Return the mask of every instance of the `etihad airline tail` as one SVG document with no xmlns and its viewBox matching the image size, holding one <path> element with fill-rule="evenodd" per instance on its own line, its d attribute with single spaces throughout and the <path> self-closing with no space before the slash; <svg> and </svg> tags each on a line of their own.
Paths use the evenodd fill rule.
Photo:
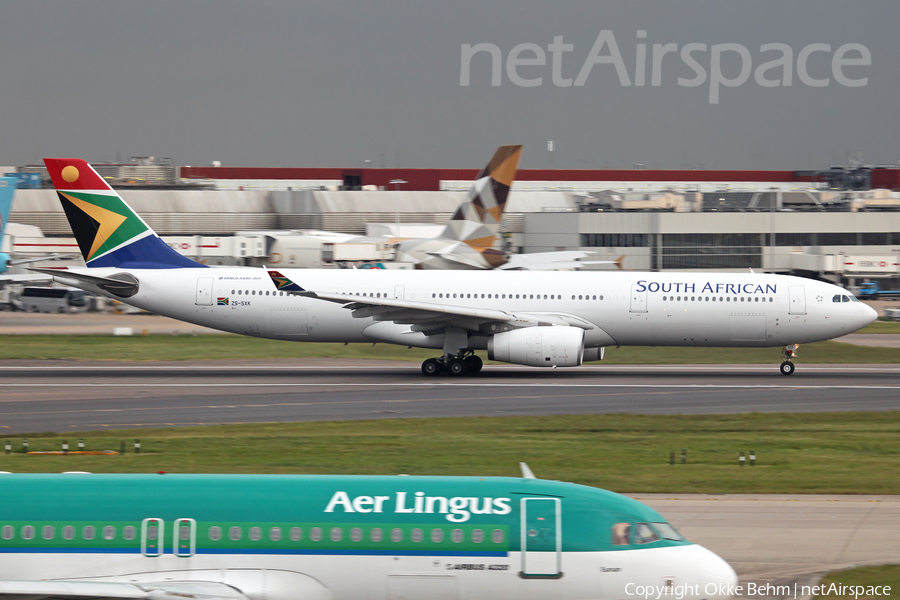
<svg viewBox="0 0 900 600">
<path fill-rule="evenodd" d="M 563 251 L 522 254 L 512 254 L 495 247 L 499 237 L 501 224 L 515 177 L 522 149 L 522 145 L 508 145 L 500 147 L 472 183 L 465 201 L 459 205 L 441 233 L 434 238 L 402 240 L 396 244 L 399 262 L 414 262 L 416 269 L 465 270 L 483 270 L 488 269 L 511 270 L 570 269 L 595 264 L 617 264 L 621 269 L 621 261 L 598 260 L 582 261 L 592 255 L 582 251 Z"/>
<path fill-rule="evenodd" d="M 661 515 L 643 504 L 611 492 L 573 484 L 522 478 L 466 477 L 209 475 L 0 475 L 0 599 L 265 600 L 395 600 L 421 598 L 440 600 L 509 599 L 610 600 L 642 595 L 643 588 L 689 600 L 719 600 L 731 595 L 738 580 L 728 564 L 709 550 L 686 541 Z"/>
<path fill-rule="evenodd" d="M 787 276 L 749 273 L 559 272 L 316 270 L 210 269 L 186 259 L 167 247 L 84 160 L 72 159 L 44 159 L 89 269 L 43 270 L 59 281 L 116 298 L 153 312 L 229 332 L 276 339 L 315 342 L 380 342 L 441 350 L 441 356 L 423 362 L 423 373 L 461 375 L 478 372 L 483 363 L 474 350 L 485 349 L 492 360 L 541 367 L 565 367 L 601 359 L 605 347 L 627 345 L 749 347 L 784 347 L 781 373 L 791 375 L 796 345 L 841 336 L 864 327 L 876 319 L 876 313 L 843 288 L 827 283 Z"/>
</svg>

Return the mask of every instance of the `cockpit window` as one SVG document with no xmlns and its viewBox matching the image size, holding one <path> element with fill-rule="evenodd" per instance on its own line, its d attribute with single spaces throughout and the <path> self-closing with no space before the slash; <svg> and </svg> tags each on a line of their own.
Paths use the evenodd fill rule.
<svg viewBox="0 0 900 600">
<path fill-rule="evenodd" d="M 662 522 L 664 523 L 652 523 L 652 525 L 661 538 L 668 540 L 678 541 L 682 541 L 685 539 L 670 524 Z"/>
<path fill-rule="evenodd" d="M 634 544 L 645 544 L 660 540 L 660 538 L 653 529 L 648 523 L 636 523 L 634 531 Z"/>
<path fill-rule="evenodd" d="M 838 303 L 842 302 L 841 301 L 841 295 L 836 295 L 834 296 L 833 297 L 833 302 Z"/>
<path fill-rule="evenodd" d="M 849 296 L 849 297 L 852 302 L 859 302 L 858 298 L 852 295 Z"/>
<path fill-rule="evenodd" d="M 612 526 L 612 545 L 629 545 L 630 541 L 631 523 L 617 523 Z"/>
</svg>

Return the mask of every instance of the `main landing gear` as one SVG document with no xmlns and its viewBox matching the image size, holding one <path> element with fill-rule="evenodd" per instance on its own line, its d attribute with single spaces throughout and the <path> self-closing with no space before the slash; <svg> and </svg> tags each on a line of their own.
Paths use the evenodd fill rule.
<svg viewBox="0 0 900 600">
<path fill-rule="evenodd" d="M 453 376 L 460 376 L 477 373 L 483 368 L 483 360 L 471 351 L 460 352 L 457 356 L 450 355 L 446 355 L 439 358 L 431 358 L 424 361 L 421 367 L 423 373 L 428 376 L 437 376 L 444 372 L 446 372 Z"/>
<path fill-rule="evenodd" d="M 780 366 L 780 370 L 783 375 L 788 376 L 793 374 L 795 370 L 795 366 L 792 361 L 794 357 L 796 357 L 799 344 L 789 344 L 783 349 L 782 354 L 783 361 Z"/>
</svg>

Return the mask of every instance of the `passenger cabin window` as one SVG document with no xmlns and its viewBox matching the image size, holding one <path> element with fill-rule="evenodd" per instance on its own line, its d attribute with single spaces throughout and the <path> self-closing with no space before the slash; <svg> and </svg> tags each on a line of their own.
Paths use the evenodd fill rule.
<svg viewBox="0 0 900 600">
<path fill-rule="evenodd" d="M 612 545 L 629 545 L 630 541 L 631 523 L 618 523 L 612 526 Z"/>
<path fill-rule="evenodd" d="M 636 523 L 634 531 L 634 544 L 645 544 L 657 541 L 660 539 L 659 537 L 653 529 L 648 523 Z"/>
</svg>

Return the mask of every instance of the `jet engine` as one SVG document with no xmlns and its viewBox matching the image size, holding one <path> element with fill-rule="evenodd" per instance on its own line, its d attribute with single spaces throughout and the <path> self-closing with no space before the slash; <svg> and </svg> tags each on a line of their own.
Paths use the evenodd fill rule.
<svg viewBox="0 0 900 600">
<path fill-rule="evenodd" d="M 570 367 L 582 365 L 584 350 L 584 329 L 568 326 L 541 326 L 517 329 L 493 335 L 488 342 L 488 359 L 509 363 L 541 367 Z"/>
</svg>

